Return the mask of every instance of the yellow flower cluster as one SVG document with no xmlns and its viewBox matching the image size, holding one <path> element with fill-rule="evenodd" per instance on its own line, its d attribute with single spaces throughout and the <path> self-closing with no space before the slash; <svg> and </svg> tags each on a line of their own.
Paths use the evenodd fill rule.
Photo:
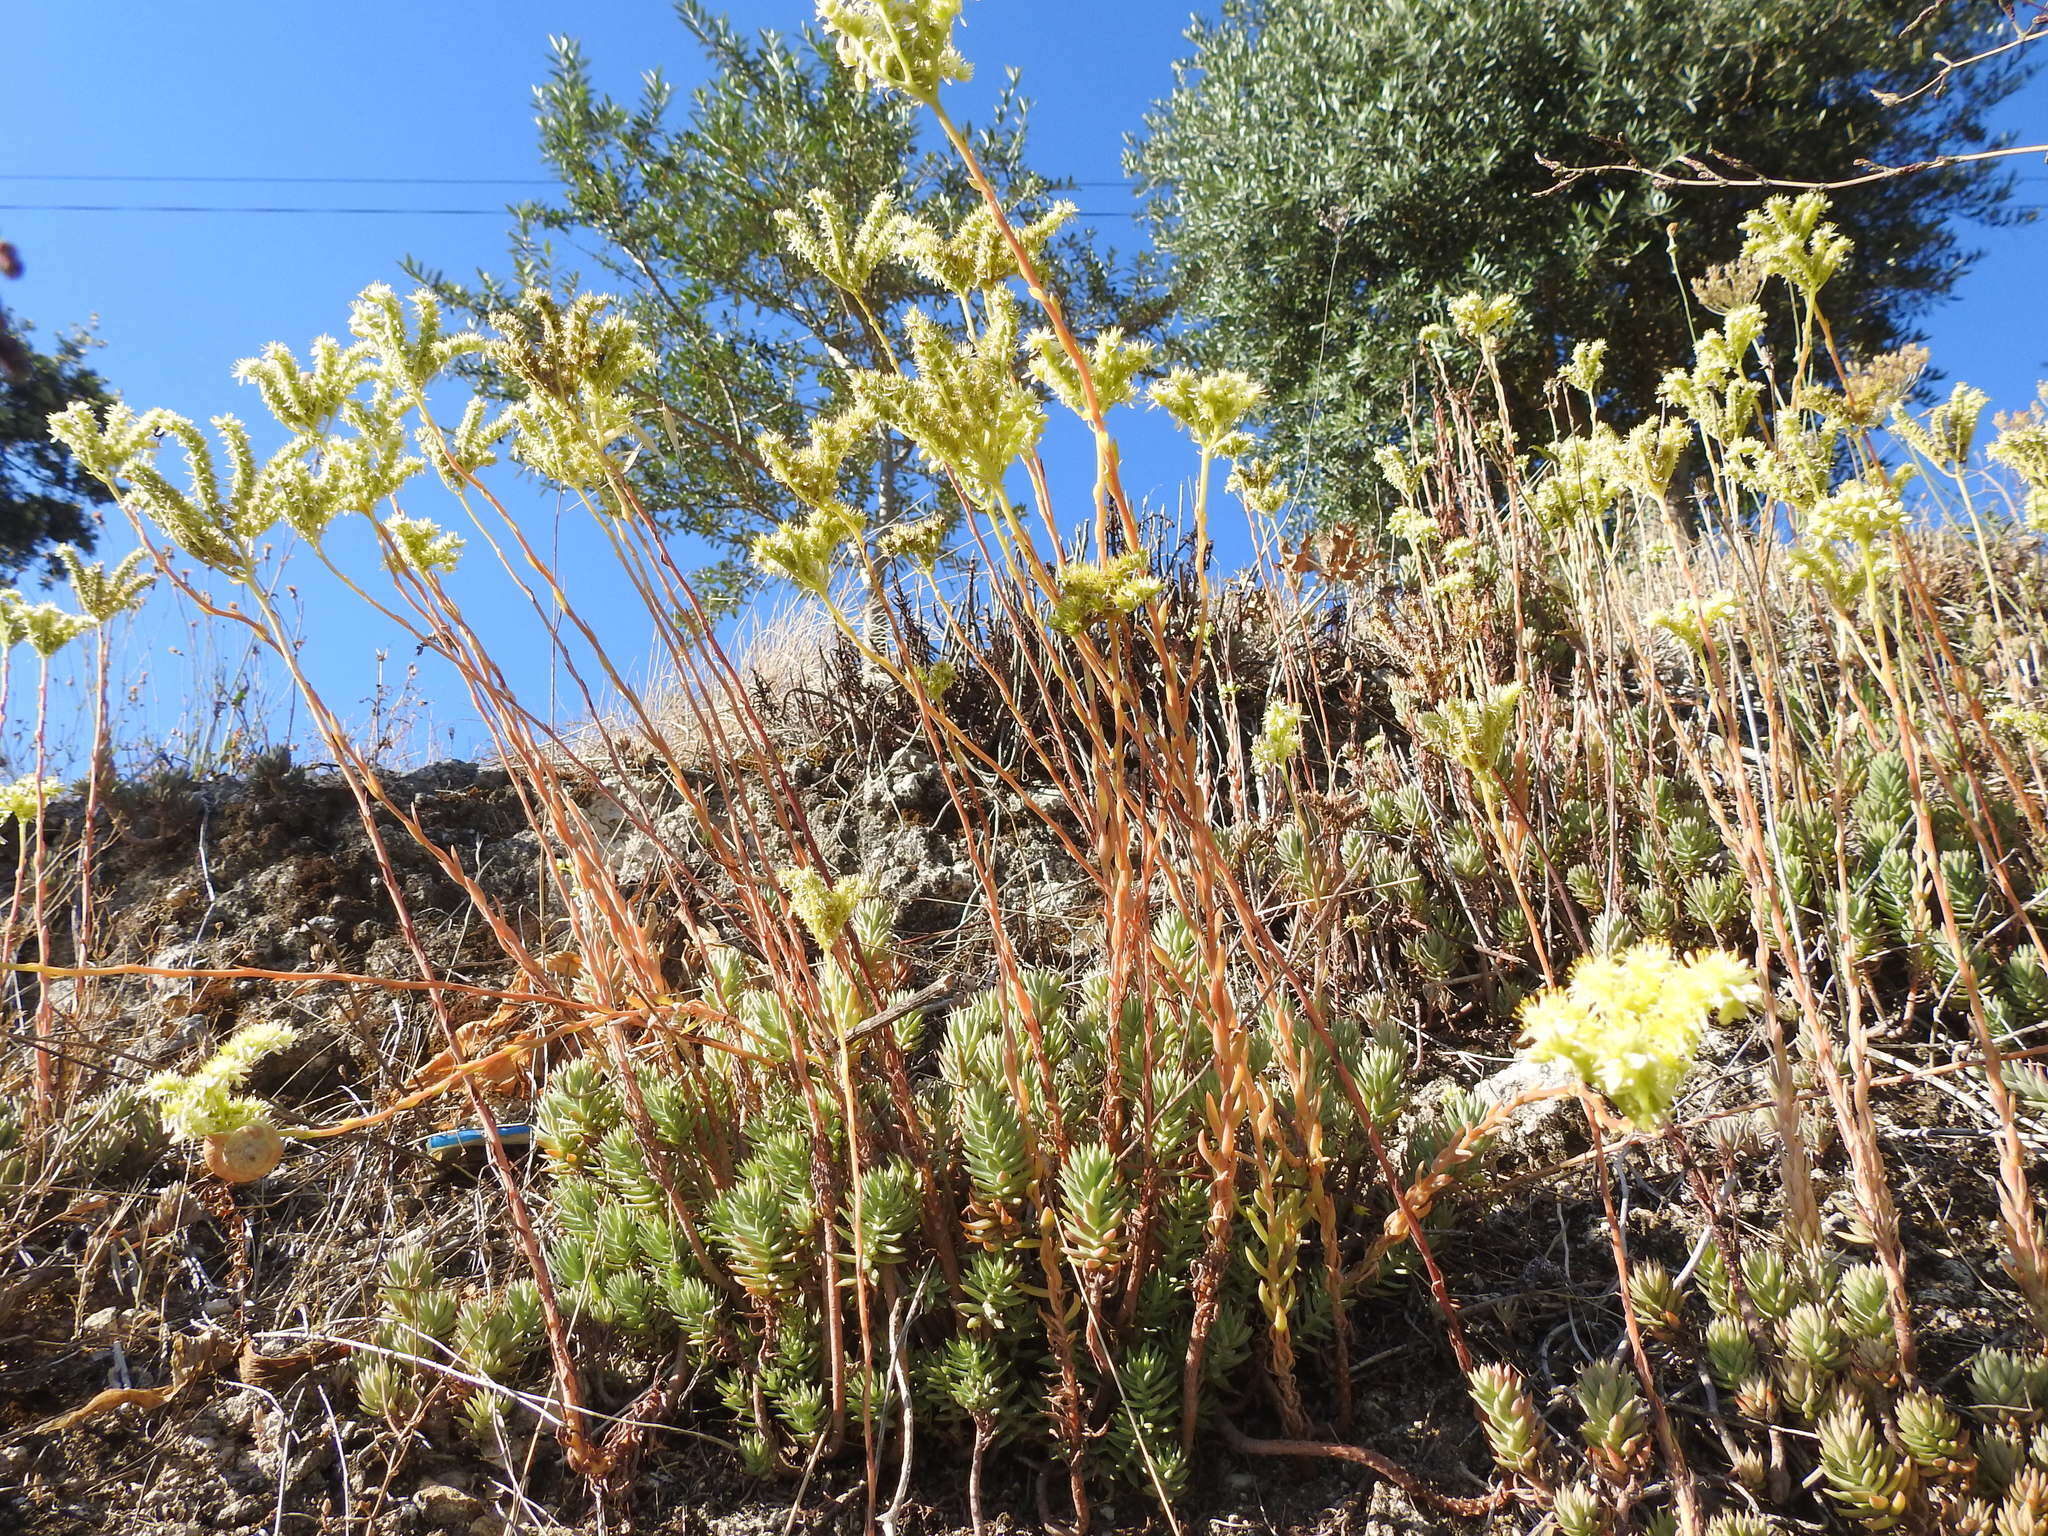
<svg viewBox="0 0 2048 1536">
<path fill-rule="evenodd" d="M 0 784 L 0 822 L 9 819 L 24 823 L 35 819 L 42 806 L 64 790 L 63 781 L 53 778 L 40 778 L 32 773 L 9 784 Z"/>
<path fill-rule="evenodd" d="M 1403 506 L 1388 518 L 1388 529 L 1391 534 L 1418 549 L 1441 542 L 1443 534 L 1434 516 L 1414 506 Z"/>
<path fill-rule="evenodd" d="M 579 293 L 564 303 L 542 289 L 528 288 L 515 307 L 489 316 L 500 336 L 485 348 L 494 365 L 525 387 L 525 395 L 511 409 L 514 457 L 544 477 L 581 490 L 606 484 L 619 471 L 606 450 L 633 432 L 641 401 L 633 385 L 656 361 L 628 317 L 612 310 L 609 297 Z"/>
<path fill-rule="evenodd" d="M 1734 623 L 1740 616 L 1740 607 L 1733 590 L 1724 587 L 1702 597 L 1681 599 L 1667 608 L 1653 610 L 1646 617 L 1651 626 L 1668 632 L 1696 651 L 1704 650 L 1708 632 L 1717 625 Z"/>
<path fill-rule="evenodd" d="M 755 448 L 768 472 L 809 509 L 840 521 L 859 516 L 841 496 L 848 461 L 856 456 L 877 425 L 875 414 L 864 406 L 856 405 L 832 415 L 820 415 L 810 422 L 808 441 L 799 445 L 779 431 L 762 432 L 755 439 Z"/>
<path fill-rule="evenodd" d="M 1121 328 L 1109 327 L 1095 338 L 1088 352 L 1089 368 L 1098 405 L 1104 411 L 1131 401 L 1136 392 L 1138 376 L 1152 365 L 1158 349 L 1151 341 L 1127 341 Z M 1031 374 L 1077 416 L 1087 417 L 1086 402 L 1079 371 L 1053 332 L 1039 329 L 1026 338 L 1031 354 L 1028 364 Z"/>
<path fill-rule="evenodd" d="M 1227 488 L 1240 497 L 1248 511 L 1258 517 L 1275 518 L 1286 505 L 1291 493 L 1289 483 L 1280 476 L 1279 467 L 1273 460 L 1260 457 L 1248 457 L 1237 460 L 1227 481 Z"/>
<path fill-rule="evenodd" d="M 1616 451 L 1616 472 L 1633 490 L 1659 502 L 1665 497 L 1682 455 L 1691 440 L 1691 433 L 1683 423 L 1675 421 L 1642 422 L 1619 441 Z"/>
<path fill-rule="evenodd" d="M 1278 699 L 1269 703 L 1264 718 L 1262 731 L 1252 744 L 1252 753 L 1255 763 L 1263 769 L 1279 769 L 1294 757 L 1302 748 L 1304 712 L 1300 706 Z"/>
<path fill-rule="evenodd" d="M 1659 398 L 1683 412 L 1710 439 L 1727 443 L 1743 435 L 1755 415 L 1763 394 L 1762 384 L 1744 374 L 1748 355 L 1763 332 L 1763 311 L 1755 305 L 1738 306 L 1725 317 L 1723 329 L 1704 333 L 1695 344 L 1695 367 L 1669 370 L 1659 384 Z"/>
<path fill-rule="evenodd" d="M 106 624 L 139 604 L 156 576 L 141 570 L 148 553 L 140 549 L 133 551 L 109 571 L 103 564 L 85 562 L 76 547 L 68 543 L 57 546 L 55 554 L 64 567 L 83 613 L 96 623 Z"/>
<path fill-rule="evenodd" d="M 866 85 L 898 91 L 928 105 L 935 105 L 942 84 L 969 80 L 972 71 L 950 41 L 962 0 L 818 0 L 817 16 L 835 38 L 839 59 Z"/>
<path fill-rule="evenodd" d="M 1008 510 L 1003 480 L 1011 465 L 1033 451 L 1044 429 L 1045 415 L 1037 397 L 1017 375 L 1013 364 L 1019 345 L 1019 311 L 1014 297 L 1004 288 L 988 292 L 981 334 L 959 340 L 923 310 L 912 310 L 904 319 L 916 368 L 914 376 L 869 370 L 851 375 L 855 398 L 878 421 L 912 440 L 928 463 L 956 475 L 963 491 L 992 513 Z"/>
<path fill-rule="evenodd" d="M 941 511 L 913 521 L 899 523 L 885 530 L 875 541 L 878 555 L 886 559 L 907 559 L 928 573 L 934 570 L 945 551 L 953 520 Z"/>
<path fill-rule="evenodd" d="M 1628 487 L 1621 475 L 1616 440 L 1611 430 L 1603 427 L 1593 437 L 1573 437 L 1554 441 L 1542 452 L 1553 468 L 1530 492 L 1529 505 L 1542 526 L 1553 531 L 1607 516 Z"/>
<path fill-rule="evenodd" d="M 446 330 L 439 301 L 425 289 L 403 302 L 386 284 L 366 288 L 350 309 L 351 345 L 316 337 L 303 366 L 289 348 L 277 343 L 237 366 L 237 379 L 252 384 L 290 440 L 259 463 L 248 427 L 231 414 L 211 419 L 218 448 L 196 424 L 176 413 L 78 404 L 48 419 L 51 435 L 71 448 L 79 463 L 196 560 L 240 583 L 252 580 L 265 536 L 281 521 L 315 544 L 342 513 L 369 514 L 428 466 L 409 446 L 421 446 L 446 484 L 460 495 L 473 473 L 493 461 L 492 447 L 510 435 L 515 456 L 545 477 L 571 487 L 595 487 L 618 473 L 607 451 L 634 430 L 640 400 L 629 386 L 654 361 L 627 318 L 608 312 L 609 300 L 586 294 L 563 304 L 538 289 L 492 317 L 500 338 Z M 485 401 L 472 398 L 452 434 L 426 416 L 426 387 L 458 359 L 482 351 L 518 385 L 519 399 L 493 416 Z M 403 520 L 391 535 L 403 541 L 401 565 L 443 569 L 457 547 L 438 532 L 405 533 Z M 131 602 L 144 583 L 124 565 L 108 576 L 87 572 L 80 599 L 105 606 Z M 186 484 L 177 486 L 155 461 L 165 441 L 183 450 Z"/>
<path fill-rule="evenodd" d="M 877 193 L 858 224 L 850 226 L 831 192 L 817 187 L 806 194 L 803 208 L 778 210 L 773 216 L 787 246 L 829 281 L 849 294 L 864 295 L 875 270 L 885 261 L 893 258 L 913 221 L 900 208 L 892 191 Z"/>
<path fill-rule="evenodd" d="M 1580 341 L 1575 345 L 1570 360 L 1558 373 L 1559 381 L 1591 397 L 1596 395 L 1604 373 L 1608 342 L 1603 338 Z"/>
<path fill-rule="evenodd" d="M 296 1037 L 290 1026 L 267 1022 L 245 1026 L 228 1039 L 209 1059 L 187 1075 L 168 1070 L 149 1078 L 144 1091 L 159 1102 L 164 1125 L 178 1140 L 195 1141 L 267 1121 L 270 1111 L 264 1102 L 238 1093 L 261 1058 L 287 1048 Z"/>
<path fill-rule="evenodd" d="M 2048 710 L 2035 709 L 2007 704 L 1991 711 L 1991 718 L 1994 723 L 2015 731 L 2036 747 L 2048 747 Z"/>
<path fill-rule="evenodd" d="M 1970 457 L 1984 409 L 1991 403 L 1987 393 L 1960 381 L 1955 384 L 1947 400 L 1929 411 L 1924 426 L 1901 409 L 1894 418 L 1893 430 L 1914 449 L 1946 469 L 1961 469 Z"/>
<path fill-rule="evenodd" d="M 1399 447 L 1391 444 L 1375 448 L 1373 457 L 1382 474 L 1404 502 L 1412 503 L 1417 499 L 1423 483 L 1427 466 L 1422 457 L 1409 455 Z"/>
<path fill-rule="evenodd" d="M 1678 1086 L 1692 1066 L 1707 1019 L 1733 1022 L 1763 1000 L 1754 971 L 1732 954 L 1714 949 L 1680 959 L 1663 943 L 1651 941 L 1613 955 L 1589 955 L 1577 964 L 1566 987 L 1546 989 L 1523 1005 L 1524 1055 L 1529 1061 L 1562 1061 L 1633 1123 L 1651 1128 L 1666 1121 Z"/>
<path fill-rule="evenodd" d="M 840 548 L 861 533 L 865 521 L 850 508 L 814 511 L 802 519 L 785 522 L 754 540 L 750 550 L 754 564 L 766 573 L 788 579 L 801 590 L 822 597 L 830 589 L 833 559 Z"/>
<path fill-rule="evenodd" d="M 385 520 L 382 526 L 392 541 L 392 558 L 397 567 L 422 575 L 438 572 L 452 572 L 456 567 L 466 540 L 460 535 L 444 530 L 430 520 L 413 518 L 398 514 Z"/>
<path fill-rule="evenodd" d="M 1826 419 L 1813 428 L 1786 424 L 1781 420 L 1773 441 L 1768 443 L 1751 435 L 1725 443 L 1724 467 L 1731 480 L 1804 515 L 1829 496 L 1840 455 L 1841 423 Z"/>
<path fill-rule="evenodd" d="M 1518 681 L 1492 686 L 1483 699 L 1446 699 L 1437 710 L 1424 712 L 1415 719 L 1416 738 L 1424 747 L 1457 762 L 1478 777 L 1498 771 L 1506 749 L 1524 688 Z"/>
<path fill-rule="evenodd" d="M 1744 218 L 1742 227 L 1747 239 L 1741 256 L 1767 274 L 1780 277 L 1809 299 L 1838 272 L 1852 249 L 1852 241 L 1822 217 L 1830 204 L 1820 192 L 1809 192 L 1797 197 L 1776 196 Z"/>
<path fill-rule="evenodd" d="M 25 639 L 43 659 L 47 660 L 79 636 L 93 628 L 98 621 L 90 615 L 69 613 L 51 602 L 29 604 L 12 588 L 0 594 L 0 625 L 10 646 Z"/>
<path fill-rule="evenodd" d="M 968 212 L 951 236 L 918 220 L 906 218 L 899 229 L 895 256 L 941 289 L 960 296 L 985 293 L 1022 274 L 1020 266 L 993 210 L 982 202 Z M 1056 201 L 1038 219 L 1012 226 L 1011 230 L 1035 266 L 1045 247 L 1077 210 L 1072 202 Z"/>
<path fill-rule="evenodd" d="M 1518 298 L 1508 294 L 1486 295 L 1472 291 L 1451 299 L 1449 305 L 1452 322 L 1458 335 L 1481 346 L 1484 351 L 1491 353 L 1499 348 L 1506 332 L 1519 323 L 1523 315 Z"/>
<path fill-rule="evenodd" d="M 2044 404 L 2027 411 L 1998 417 L 2001 434 L 1988 451 L 1989 458 L 2011 471 L 2027 488 L 2026 512 L 2029 520 L 2038 526 L 2048 522 L 2048 397 L 2044 397 Z"/>
<path fill-rule="evenodd" d="M 1629 492 L 1662 502 L 1692 436 L 1691 428 L 1681 420 L 1644 421 L 1625 435 L 1600 422 L 1587 434 L 1552 441 L 1538 452 L 1550 470 L 1529 492 L 1529 506 L 1542 526 L 1555 531 L 1607 516 Z M 1715 394 L 1704 408 L 1721 414 L 1715 419 L 1725 419 L 1724 400 Z M 1673 376 L 1690 384 L 1693 376 L 1680 371 Z"/>
<path fill-rule="evenodd" d="M 1241 430 L 1243 421 L 1265 400 L 1265 389 L 1251 376 L 1239 370 L 1219 370 L 1202 374 L 1186 368 L 1176 368 L 1150 390 L 1151 398 L 1188 432 L 1202 453 L 1211 457 L 1234 458 L 1247 453 L 1253 444 L 1250 434 Z"/>
<path fill-rule="evenodd" d="M 847 877 L 833 884 L 815 869 L 789 866 L 777 872 L 797 917 L 820 946 L 829 949 L 852 922 L 856 908 L 874 894 L 871 882 L 864 876 Z"/>
<path fill-rule="evenodd" d="M 1148 573 L 1148 558 L 1144 550 L 1132 550 L 1103 562 L 1070 562 L 1057 570 L 1058 593 L 1048 620 L 1053 628 L 1070 635 L 1082 632 L 1111 613 L 1130 614 L 1151 600 L 1163 587 L 1162 581 Z"/>
<path fill-rule="evenodd" d="M 1898 493 L 1889 486 L 1855 479 L 1836 488 L 1833 493 L 1813 506 L 1806 518 L 1803 531 L 1808 539 L 1820 543 L 1848 542 L 1867 549 L 1905 526 L 1906 512 Z"/>
</svg>

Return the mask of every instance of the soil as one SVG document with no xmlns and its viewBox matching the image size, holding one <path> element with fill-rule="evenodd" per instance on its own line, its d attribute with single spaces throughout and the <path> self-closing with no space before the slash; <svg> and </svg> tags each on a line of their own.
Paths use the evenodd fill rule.
<svg viewBox="0 0 2048 1536">
<path fill-rule="evenodd" d="M 470 1172 L 425 1158 L 421 1140 L 456 1114 L 432 1105 L 359 1135 L 296 1145 L 271 1178 L 233 1191 L 207 1178 L 179 1151 L 126 1156 L 40 1201 L 28 1223 L 10 1222 L 0 1282 L 0 1529 L 28 1536 L 150 1536 L 648 1531 L 746 1536 L 860 1529 L 867 1511 L 855 1456 L 792 1484 L 747 1484 L 729 1454 L 676 1431 L 648 1443 L 631 1487 L 602 1508 L 555 1470 L 560 1458 L 515 1445 L 504 1466 L 449 1452 L 436 1404 L 408 1435 L 370 1427 L 354 1409 L 348 1354 L 331 1330 L 373 1311 L 375 1274 L 391 1248 L 416 1237 L 475 1257 L 478 1276 L 517 1273 L 498 1196 Z M 273 763 L 244 779 L 126 786 L 114 800 L 98 953 L 170 968 L 241 966 L 409 974 L 352 797 L 334 776 Z M 1546 1411 L 1586 1351 L 1603 1351 L 1619 1329 L 1604 1224 L 1575 1107 L 1528 1110 L 1495 1152 L 1486 1201 L 1459 1201 L 1436 1241 L 1476 1355 L 1520 1363 Z M 265 1066 L 255 1088 L 306 1121 L 331 1120 L 389 1100 L 433 1050 L 424 1008 L 333 986 L 143 980 L 52 983 L 58 1034 L 81 1098 L 181 1061 L 257 1017 L 289 1019 L 300 1043 Z M 1932 1079 L 1887 1094 L 1885 1131 L 1924 1323 L 1922 1371 L 1938 1385 L 2001 1326 L 1986 1304 L 1996 1244 L 1988 1133 Z M 1361 1305 L 1356 1421 L 1348 1433 L 1450 1494 L 1485 1493 L 1492 1468 L 1427 1289 L 1410 1283 Z M 872 763 L 814 768 L 828 848 L 873 866 L 882 847 L 934 968 L 972 952 L 955 843 L 938 816 L 929 763 L 901 744 Z M 1213 1455 L 1199 1461 L 1178 1528 L 1214 1532 L 1391 1533 L 1487 1529 L 1428 1510 L 1362 1469 L 1320 1461 Z M 549 914 L 531 898 L 543 854 L 504 773 L 444 763 L 394 780 L 394 793 L 546 950 Z M 1680 1172 L 1657 1146 L 1622 1158 L 1621 1188 L 1636 1254 L 1683 1267 L 1696 1229 Z M 398 874 L 416 911 L 438 915 L 422 940 L 449 971 L 484 976 L 503 962 L 445 874 L 395 836 Z M 934 1446 L 891 1530 L 909 1536 L 965 1529 L 965 1468 Z M 1039 1468 L 995 1457 L 986 1502 L 1011 1531 L 1053 1526 L 1063 1489 Z M 1756 1045 L 1730 1036 L 1683 1109 L 1695 1116 L 1762 1098 Z M 1776 1221 L 1777 1180 L 1757 1141 L 1727 1138 L 1720 1173 L 1759 1226 Z M 1431 1070 L 1470 1083 L 1499 1069 L 1507 1044 L 1497 1025 L 1430 1041 Z M 1038 942 L 1057 952 L 1087 914 L 1046 877 Z M 1127 1496 L 1095 1511 L 1099 1529 L 1170 1529 L 1157 1509 Z M 1853 1244 L 1839 1148 L 1822 1167 L 1830 1226 Z M 110 1387 L 141 1398 L 61 1428 L 57 1423 Z M 598 1385 L 620 1407 L 647 1383 L 622 1377 Z M 1014 867 L 1053 866 L 1044 848 L 1019 844 Z M 1246 1433 L 1271 1433 L 1270 1416 L 1248 1404 Z M 1537 1515 L 1512 1509 L 1496 1528 L 1526 1530 Z M 64 841 L 73 804 L 56 807 L 52 836 Z M 640 856 L 622 829 L 618 858 Z"/>
</svg>

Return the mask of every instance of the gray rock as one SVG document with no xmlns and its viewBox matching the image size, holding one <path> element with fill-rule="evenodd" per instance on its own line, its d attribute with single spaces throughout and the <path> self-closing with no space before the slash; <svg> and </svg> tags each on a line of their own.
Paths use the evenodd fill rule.
<svg viewBox="0 0 2048 1536">
<path fill-rule="evenodd" d="M 1566 1130 L 1576 1122 L 1579 1110 L 1574 1096 L 1566 1094 L 1529 1104 L 1516 1111 L 1494 1141 L 1495 1155 L 1521 1156 L 1537 1162 L 1561 1155 Z M 1472 1090 L 1483 1099 L 1495 1104 L 1528 1093 L 1569 1086 L 1574 1080 L 1569 1068 L 1559 1062 L 1534 1063 L 1518 1058 L 1499 1071 L 1476 1083 Z"/>
<path fill-rule="evenodd" d="M 484 1511 L 481 1501 L 467 1491 L 443 1481 L 422 1485 L 412 1496 L 411 1503 L 423 1521 L 433 1528 L 451 1531 L 466 1531 Z"/>
</svg>

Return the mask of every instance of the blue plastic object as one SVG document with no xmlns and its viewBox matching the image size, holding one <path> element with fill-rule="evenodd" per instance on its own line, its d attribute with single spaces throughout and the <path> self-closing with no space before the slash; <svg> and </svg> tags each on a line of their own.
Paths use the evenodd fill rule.
<svg viewBox="0 0 2048 1536">
<path fill-rule="evenodd" d="M 425 1153 L 438 1160 L 449 1161 L 471 1154 L 481 1154 L 489 1144 L 487 1134 L 481 1127 L 467 1127 L 461 1129 L 436 1133 L 428 1137 L 425 1143 Z M 533 1127 L 525 1124 L 503 1124 L 498 1127 L 499 1138 L 508 1149 L 520 1149 L 532 1144 Z"/>
</svg>

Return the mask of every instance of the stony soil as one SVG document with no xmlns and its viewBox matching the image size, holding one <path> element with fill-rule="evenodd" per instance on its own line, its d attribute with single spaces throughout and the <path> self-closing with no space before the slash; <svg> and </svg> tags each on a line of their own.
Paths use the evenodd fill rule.
<svg viewBox="0 0 2048 1536">
<path fill-rule="evenodd" d="M 365 1134 L 297 1146 L 274 1177 L 236 1192 L 202 1178 L 176 1153 L 129 1157 L 9 1221 L 0 1284 L 0 1529 L 33 1536 L 459 1532 L 640 1530 L 742 1534 L 858 1529 L 866 1512 L 857 1474 L 825 1467 L 800 1486 L 747 1486 L 727 1455 L 677 1433 L 651 1443 L 632 1489 L 602 1510 L 521 1450 L 507 1468 L 450 1453 L 433 1413 L 408 1437 L 369 1427 L 354 1411 L 345 1351 L 325 1341 L 337 1320 L 364 1316 L 382 1256 L 410 1237 L 477 1253 L 481 1270 L 506 1276 L 514 1264 L 495 1193 L 418 1152 L 422 1136 L 454 1115 L 432 1105 Z M 169 967 L 242 965 L 405 975 L 409 968 L 351 799 L 333 776 L 270 766 L 245 780 L 129 786 L 116 798 L 100 952 Z M 85 1094 L 178 1060 L 256 1016 L 288 1017 L 302 1038 L 255 1086 L 310 1122 L 385 1102 L 432 1051 L 422 1009 L 340 988 L 146 981 L 56 984 L 58 1016 Z M 1601 1220 L 1574 1111 L 1553 1106 L 1527 1113 L 1495 1157 L 1489 1199 L 1457 1209 L 1438 1243 L 1477 1350 L 1529 1361 L 1539 1390 L 1562 1385 L 1549 1363 L 1618 1330 Z M 1928 1328 L 1925 1364 L 1937 1381 L 1996 1330 L 1984 1303 L 1993 1247 L 1982 1108 L 1925 1081 L 1888 1097 L 1889 1141 Z M 961 923 L 963 870 L 926 762 L 902 743 L 868 762 L 822 759 L 806 770 L 828 846 L 854 862 L 888 869 L 931 968 L 973 959 L 977 940 Z M 1442 1331 L 1419 1285 L 1370 1303 L 1354 1435 L 1452 1492 L 1483 1492 L 1488 1463 Z M 1217 1532 L 1398 1532 L 1466 1529 L 1341 1466 L 1219 1457 L 1203 1460 L 1186 1506 L 1192 1527 Z M 503 773 L 446 763 L 397 779 L 395 794 L 545 946 L 548 912 L 532 898 L 541 850 Z M 396 839 L 400 876 L 439 964 L 487 977 L 496 953 L 445 877 Z M 1641 1254 L 1686 1262 L 1682 1179 L 1659 1152 L 1629 1159 L 1622 1189 Z M 1009 857 L 1048 952 L 1072 941 L 1084 918 L 1044 848 L 1020 841 Z M 894 1528 L 905 1535 L 964 1527 L 964 1471 L 935 1446 Z M 1695 1113 L 1760 1097 L 1754 1043 L 1725 1038 L 1690 1107 Z M 1468 1083 L 1501 1071 L 1506 1043 L 1496 1028 L 1431 1041 L 1431 1070 Z M 988 1503 L 1019 1530 L 1041 1525 L 1041 1469 L 1013 1461 L 992 1469 Z M 1745 1209 L 1770 1220 L 1775 1176 L 1737 1140 L 1723 1171 Z M 166 1401 L 119 1407 L 67 1428 L 52 1423 L 108 1388 L 175 1388 Z M 1129 1501 L 1099 1512 L 1109 1526 L 1166 1530 L 1156 1510 Z M 1847 1230 L 1838 1152 L 1828 1163 L 1830 1221 Z M 622 828 L 616 854 L 626 868 L 650 852 Z M 621 1406 L 645 1383 L 623 1378 L 599 1385 Z"/>
</svg>

